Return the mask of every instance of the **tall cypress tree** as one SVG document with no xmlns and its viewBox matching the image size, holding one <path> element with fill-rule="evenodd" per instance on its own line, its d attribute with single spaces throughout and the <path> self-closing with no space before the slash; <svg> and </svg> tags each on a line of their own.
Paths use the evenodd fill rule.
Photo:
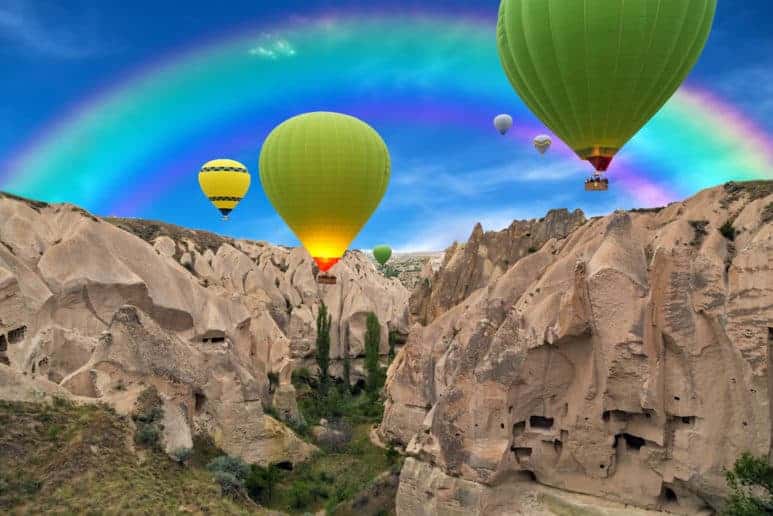
<svg viewBox="0 0 773 516">
<path fill-rule="evenodd" d="M 330 358 L 330 329 L 332 318 L 328 313 L 326 305 L 322 302 L 319 311 L 317 319 L 316 356 L 317 361 L 320 371 L 320 380 L 322 385 L 326 386 L 328 382 L 328 377 Z"/>
<path fill-rule="evenodd" d="M 379 357 L 380 335 L 380 324 L 376 315 L 372 311 L 367 315 L 366 326 L 365 342 L 366 362 L 366 367 L 368 374 L 367 388 L 371 392 L 375 392 L 381 387 L 380 374 L 380 369 L 378 361 Z"/>
</svg>

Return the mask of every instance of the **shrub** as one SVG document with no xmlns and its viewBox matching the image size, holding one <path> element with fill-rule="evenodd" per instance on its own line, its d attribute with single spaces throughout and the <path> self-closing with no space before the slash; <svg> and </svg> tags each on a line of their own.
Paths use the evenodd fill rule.
<svg viewBox="0 0 773 516">
<path fill-rule="evenodd" d="M 137 399 L 132 417 L 136 425 L 135 442 L 139 444 L 155 450 L 159 450 L 161 446 L 161 433 L 162 429 L 161 422 L 163 415 L 162 401 L 155 387 L 149 387 L 143 391 Z"/>
<path fill-rule="evenodd" d="M 207 469 L 213 473 L 222 472 L 232 475 L 241 482 L 247 479 L 251 468 L 240 459 L 226 455 L 222 455 L 214 459 L 207 465 Z"/>
<path fill-rule="evenodd" d="M 313 503 L 314 497 L 310 491 L 308 484 L 304 481 L 296 481 L 292 486 L 289 493 L 291 506 L 295 509 L 299 510 L 307 507 Z"/>
<path fill-rule="evenodd" d="M 259 504 L 266 504 L 270 503 L 273 492 L 273 487 L 280 478 L 280 471 L 278 467 L 273 464 L 265 468 L 257 465 L 250 465 L 250 472 L 245 481 L 244 485 L 250 497 Z"/>
<path fill-rule="evenodd" d="M 215 481 L 219 484 L 222 496 L 228 496 L 234 499 L 238 499 L 243 487 L 241 481 L 232 474 L 224 471 L 216 471 L 214 474 Z"/>
<path fill-rule="evenodd" d="M 736 235 L 736 231 L 730 219 L 728 219 L 719 229 L 720 233 L 727 239 L 731 241 L 734 241 Z"/>
<path fill-rule="evenodd" d="M 530 246 L 528 249 L 528 253 L 533 254 L 531 253 L 535 253 L 539 250 L 534 246 Z"/>
<path fill-rule="evenodd" d="M 399 460 L 400 456 L 399 452 L 392 446 L 390 445 L 387 450 L 386 452 L 386 456 L 388 461 L 390 465 L 396 464 Z"/>
<path fill-rule="evenodd" d="M 318 312 L 317 323 L 316 352 L 317 361 L 320 371 L 320 380 L 323 386 L 327 386 L 329 370 L 330 356 L 330 328 L 332 321 L 332 316 L 328 315 L 327 308 L 323 301 Z"/>
<path fill-rule="evenodd" d="M 755 457 L 748 453 L 744 453 L 736 462 L 733 470 L 726 473 L 727 484 L 732 492 L 723 510 L 723 514 L 730 516 L 750 516 L 773 513 L 773 468 L 764 457 Z"/>
<path fill-rule="evenodd" d="M 311 385 L 312 381 L 312 377 L 311 373 L 308 368 L 302 367 L 292 371 L 292 382 L 295 387 L 298 388 L 304 385 Z"/>
<path fill-rule="evenodd" d="M 186 448 L 182 447 L 176 449 L 171 452 L 171 456 L 173 460 L 179 464 L 183 464 L 187 462 L 190 458 L 192 454 L 192 448 Z"/>
<path fill-rule="evenodd" d="M 140 445 L 156 450 L 160 448 L 161 431 L 157 425 L 147 424 L 139 424 L 135 436 L 135 442 Z"/>
</svg>

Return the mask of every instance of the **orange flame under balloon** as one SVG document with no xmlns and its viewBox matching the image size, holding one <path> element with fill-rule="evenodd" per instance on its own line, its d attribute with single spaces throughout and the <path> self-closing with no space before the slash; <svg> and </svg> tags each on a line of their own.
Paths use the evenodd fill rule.
<svg viewBox="0 0 773 516">
<path fill-rule="evenodd" d="M 318 266 L 319 270 L 323 272 L 327 272 L 331 268 L 337 263 L 339 262 L 340 258 L 334 258 L 312 257 Z"/>
</svg>

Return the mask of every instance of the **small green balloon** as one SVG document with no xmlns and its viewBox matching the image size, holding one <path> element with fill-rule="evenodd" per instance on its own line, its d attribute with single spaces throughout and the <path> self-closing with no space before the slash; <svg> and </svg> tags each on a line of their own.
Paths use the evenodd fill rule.
<svg viewBox="0 0 773 516">
<path fill-rule="evenodd" d="M 392 253 L 392 249 L 387 245 L 381 245 L 377 246 L 373 248 L 373 254 L 375 258 L 379 264 L 384 265 L 389 259 Z"/>
</svg>

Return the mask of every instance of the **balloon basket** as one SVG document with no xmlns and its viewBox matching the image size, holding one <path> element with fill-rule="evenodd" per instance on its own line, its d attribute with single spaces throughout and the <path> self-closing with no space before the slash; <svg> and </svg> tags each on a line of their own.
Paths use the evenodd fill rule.
<svg viewBox="0 0 773 516">
<path fill-rule="evenodd" d="M 335 285 L 336 283 L 336 276 L 321 274 L 317 276 L 317 282 L 320 284 L 331 285 Z"/>
<path fill-rule="evenodd" d="M 585 191 L 604 191 L 608 190 L 608 179 L 595 176 L 592 178 L 590 178 L 585 181 Z"/>
</svg>

